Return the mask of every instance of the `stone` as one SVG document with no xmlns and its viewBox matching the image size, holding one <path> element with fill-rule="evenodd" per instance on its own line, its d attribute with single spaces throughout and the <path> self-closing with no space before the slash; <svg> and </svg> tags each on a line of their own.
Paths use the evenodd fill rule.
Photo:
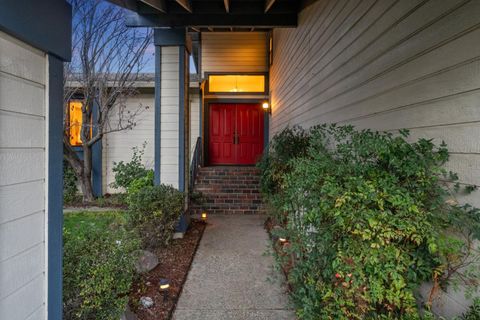
<svg viewBox="0 0 480 320">
<path fill-rule="evenodd" d="M 120 320 L 138 320 L 138 319 L 137 315 L 132 312 L 129 307 L 130 306 L 127 306 L 126 311 L 121 315 Z"/>
<path fill-rule="evenodd" d="M 153 299 L 149 297 L 141 297 L 140 300 L 140 302 L 143 308 L 147 309 L 152 307 L 154 304 Z"/>
<path fill-rule="evenodd" d="M 135 264 L 136 271 L 140 273 L 145 273 L 150 271 L 154 269 L 159 263 L 157 256 L 153 253 L 145 250 L 139 250 L 138 253 L 138 258 Z"/>
</svg>

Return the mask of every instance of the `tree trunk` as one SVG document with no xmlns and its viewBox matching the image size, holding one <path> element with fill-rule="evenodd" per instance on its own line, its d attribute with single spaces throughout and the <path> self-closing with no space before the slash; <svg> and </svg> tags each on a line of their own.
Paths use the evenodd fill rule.
<svg viewBox="0 0 480 320">
<path fill-rule="evenodd" d="M 89 202 L 94 201 L 95 197 L 93 193 L 92 180 L 92 148 L 84 145 L 83 148 L 83 174 L 81 178 L 81 184 L 83 195 L 83 202 Z"/>
<path fill-rule="evenodd" d="M 91 149 L 86 146 L 83 147 L 84 153 L 84 160 L 80 159 L 75 151 L 71 148 L 68 143 L 64 143 L 64 154 L 65 158 L 73 169 L 77 178 L 80 183 L 82 193 L 84 202 L 92 202 L 95 198 L 93 192 L 91 175 L 92 169 L 92 154 Z M 89 161 L 85 161 L 86 158 Z"/>
</svg>

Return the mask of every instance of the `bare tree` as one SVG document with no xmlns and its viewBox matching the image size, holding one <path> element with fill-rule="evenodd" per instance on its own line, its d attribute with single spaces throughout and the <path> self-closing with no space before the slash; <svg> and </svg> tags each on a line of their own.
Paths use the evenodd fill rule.
<svg viewBox="0 0 480 320">
<path fill-rule="evenodd" d="M 81 185 L 84 201 L 90 201 L 94 199 L 92 184 L 92 147 L 107 134 L 113 132 L 132 129 L 135 125 L 135 118 L 142 109 L 142 105 L 135 111 L 127 111 L 124 103 L 125 99 L 137 93 L 135 83 L 143 78 L 142 71 L 147 61 L 146 50 L 151 41 L 152 35 L 151 30 L 129 28 L 124 24 L 125 10 L 100 0 L 73 0 L 72 62 L 66 64 L 64 82 L 65 87 L 64 98 L 66 107 L 72 99 L 81 101 L 82 105 L 81 144 L 83 156 L 79 157 L 71 145 L 68 133 L 73 125 L 66 116 L 64 120 L 66 134 L 64 138 L 64 156 L 73 169 Z"/>
</svg>

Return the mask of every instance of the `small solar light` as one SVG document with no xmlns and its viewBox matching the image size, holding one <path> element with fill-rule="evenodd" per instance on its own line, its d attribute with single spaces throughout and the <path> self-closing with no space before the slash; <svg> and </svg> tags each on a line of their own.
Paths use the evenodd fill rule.
<svg viewBox="0 0 480 320">
<path fill-rule="evenodd" d="M 163 279 L 162 277 L 159 282 L 159 291 L 162 292 L 163 292 L 163 300 L 165 303 L 168 299 L 168 294 L 170 286 L 169 280 L 167 279 Z"/>
<path fill-rule="evenodd" d="M 204 222 L 208 221 L 207 220 L 207 213 L 206 212 L 202 212 L 201 215 L 201 220 Z"/>
<path fill-rule="evenodd" d="M 279 240 L 281 244 L 283 244 L 287 243 L 287 239 L 282 237 L 279 237 Z"/>
</svg>

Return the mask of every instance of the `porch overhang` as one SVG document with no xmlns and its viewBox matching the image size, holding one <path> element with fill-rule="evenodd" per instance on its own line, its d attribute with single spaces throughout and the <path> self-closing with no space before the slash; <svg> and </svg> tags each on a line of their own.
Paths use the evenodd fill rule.
<svg viewBox="0 0 480 320">
<path fill-rule="evenodd" d="M 225 28 L 234 32 L 233 28 L 248 29 L 260 28 L 264 29 L 280 27 L 297 27 L 299 10 L 315 1 L 283 0 L 108 0 L 133 12 L 127 16 L 126 25 L 133 27 L 149 27 L 162 28 L 185 27 L 190 28 L 194 31 L 210 31 L 214 28 Z"/>
</svg>

